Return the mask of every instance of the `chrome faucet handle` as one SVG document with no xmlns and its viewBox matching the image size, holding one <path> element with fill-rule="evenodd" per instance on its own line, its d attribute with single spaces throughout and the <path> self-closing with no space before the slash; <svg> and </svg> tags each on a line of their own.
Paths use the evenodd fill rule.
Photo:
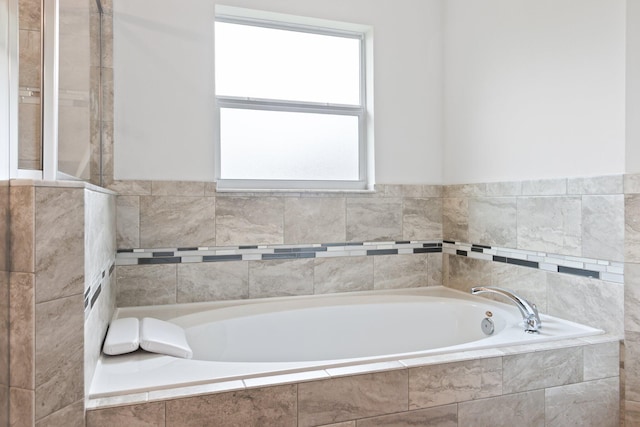
<svg viewBox="0 0 640 427">
<path fill-rule="evenodd" d="M 471 289 L 471 294 L 488 293 L 493 293 L 504 296 L 513 302 L 517 307 L 521 313 L 523 320 L 525 331 L 529 333 L 538 333 L 542 326 L 538 310 L 536 305 L 521 297 L 516 294 L 511 290 L 494 287 L 475 287 Z"/>
</svg>

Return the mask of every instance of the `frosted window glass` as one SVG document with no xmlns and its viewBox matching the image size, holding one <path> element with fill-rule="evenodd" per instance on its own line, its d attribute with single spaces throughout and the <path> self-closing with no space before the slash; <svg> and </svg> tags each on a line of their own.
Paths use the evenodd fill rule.
<svg viewBox="0 0 640 427">
<path fill-rule="evenodd" d="M 285 180 L 359 180 L 359 160 L 358 117 L 354 116 L 225 108 L 221 108 L 221 179 Z"/>
<path fill-rule="evenodd" d="M 215 23 L 216 94 L 226 96 L 355 105 L 360 105 L 360 39 L 306 33 L 302 32 L 220 22 Z"/>
</svg>

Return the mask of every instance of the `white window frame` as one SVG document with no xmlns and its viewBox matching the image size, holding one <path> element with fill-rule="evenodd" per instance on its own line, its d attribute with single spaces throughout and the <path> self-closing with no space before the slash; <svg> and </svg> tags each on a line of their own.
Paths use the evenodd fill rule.
<svg viewBox="0 0 640 427">
<path fill-rule="evenodd" d="M 256 190 L 267 191 L 271 190 L 278 191 L 285 190 L 371 191 L 373 187 L 371 166 L 373 150 L 367 136 L 368 129 L 367 116 L 367 71 L 366 44 L 367 38 L 365 32 L 294 23 L 294 22 L 224 14 L 216 14 L 215 22 L 220 22 L 324 35 L 357 39 L 360 41 L 360 94 L 359 105 L 352 105 L 238 97 L 216 95 L 216 163 L 217 191 L 249 191 Z M 358 118 L 359 137 L 358 144 L 358 159 L 359 167 L 358 180 L 298 180 L 222 179 L 221 139 L 220 112 L 221 108 L 232 108 L 284 112 L 297 112 L 353 116 Z"/>
</svg>

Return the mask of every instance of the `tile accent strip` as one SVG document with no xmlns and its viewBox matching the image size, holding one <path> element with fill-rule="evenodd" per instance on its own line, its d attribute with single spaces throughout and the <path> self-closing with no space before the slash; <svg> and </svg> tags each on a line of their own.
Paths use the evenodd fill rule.
<svg viewBox="0 0 640 427">
<path fill-rule="evenodd" d="M 103 289 L 110 281 L 106 281 L 105 278 L 109 277 L 110 279 L 114 272 L 116 265 L 116 261 L 112 259 L 112 260 L 108 262 L 98 275 L 93 280 L 91 285 L 84 291 L 84 317 L 86 322 L 95 304 L 102 293 Z"/>
</svg>

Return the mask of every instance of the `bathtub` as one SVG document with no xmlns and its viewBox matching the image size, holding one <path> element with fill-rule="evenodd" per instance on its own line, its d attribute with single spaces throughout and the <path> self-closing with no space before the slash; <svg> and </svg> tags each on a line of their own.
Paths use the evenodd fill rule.
<svg viewBox="0 0 640 427">
<path fill-rule="evenodd" d="M 368 366 L 381 362 L 401 363 L 423 357 L 598 335 L 604 331 L 541 314 L 542 329 L 539 334 L 524 333 L 521 315 L 515 306 L 441 287 L 388 291 L 374 291 L 336 295 L 298 297 L 116 309 L 115 317 L 154 317 L 172 322 L 184 328 L 194 355 L 190 360 L 140 351 L 120 356 L 102 356 L 98 363 L 89 394 L 89 399 L 189 386 L 251 379 L 305 372 L 324 372 L 333 368 Z M 493 334 L 485 336 L 480 325 L 489 316 L 496 327 Z"/>
</svg>

